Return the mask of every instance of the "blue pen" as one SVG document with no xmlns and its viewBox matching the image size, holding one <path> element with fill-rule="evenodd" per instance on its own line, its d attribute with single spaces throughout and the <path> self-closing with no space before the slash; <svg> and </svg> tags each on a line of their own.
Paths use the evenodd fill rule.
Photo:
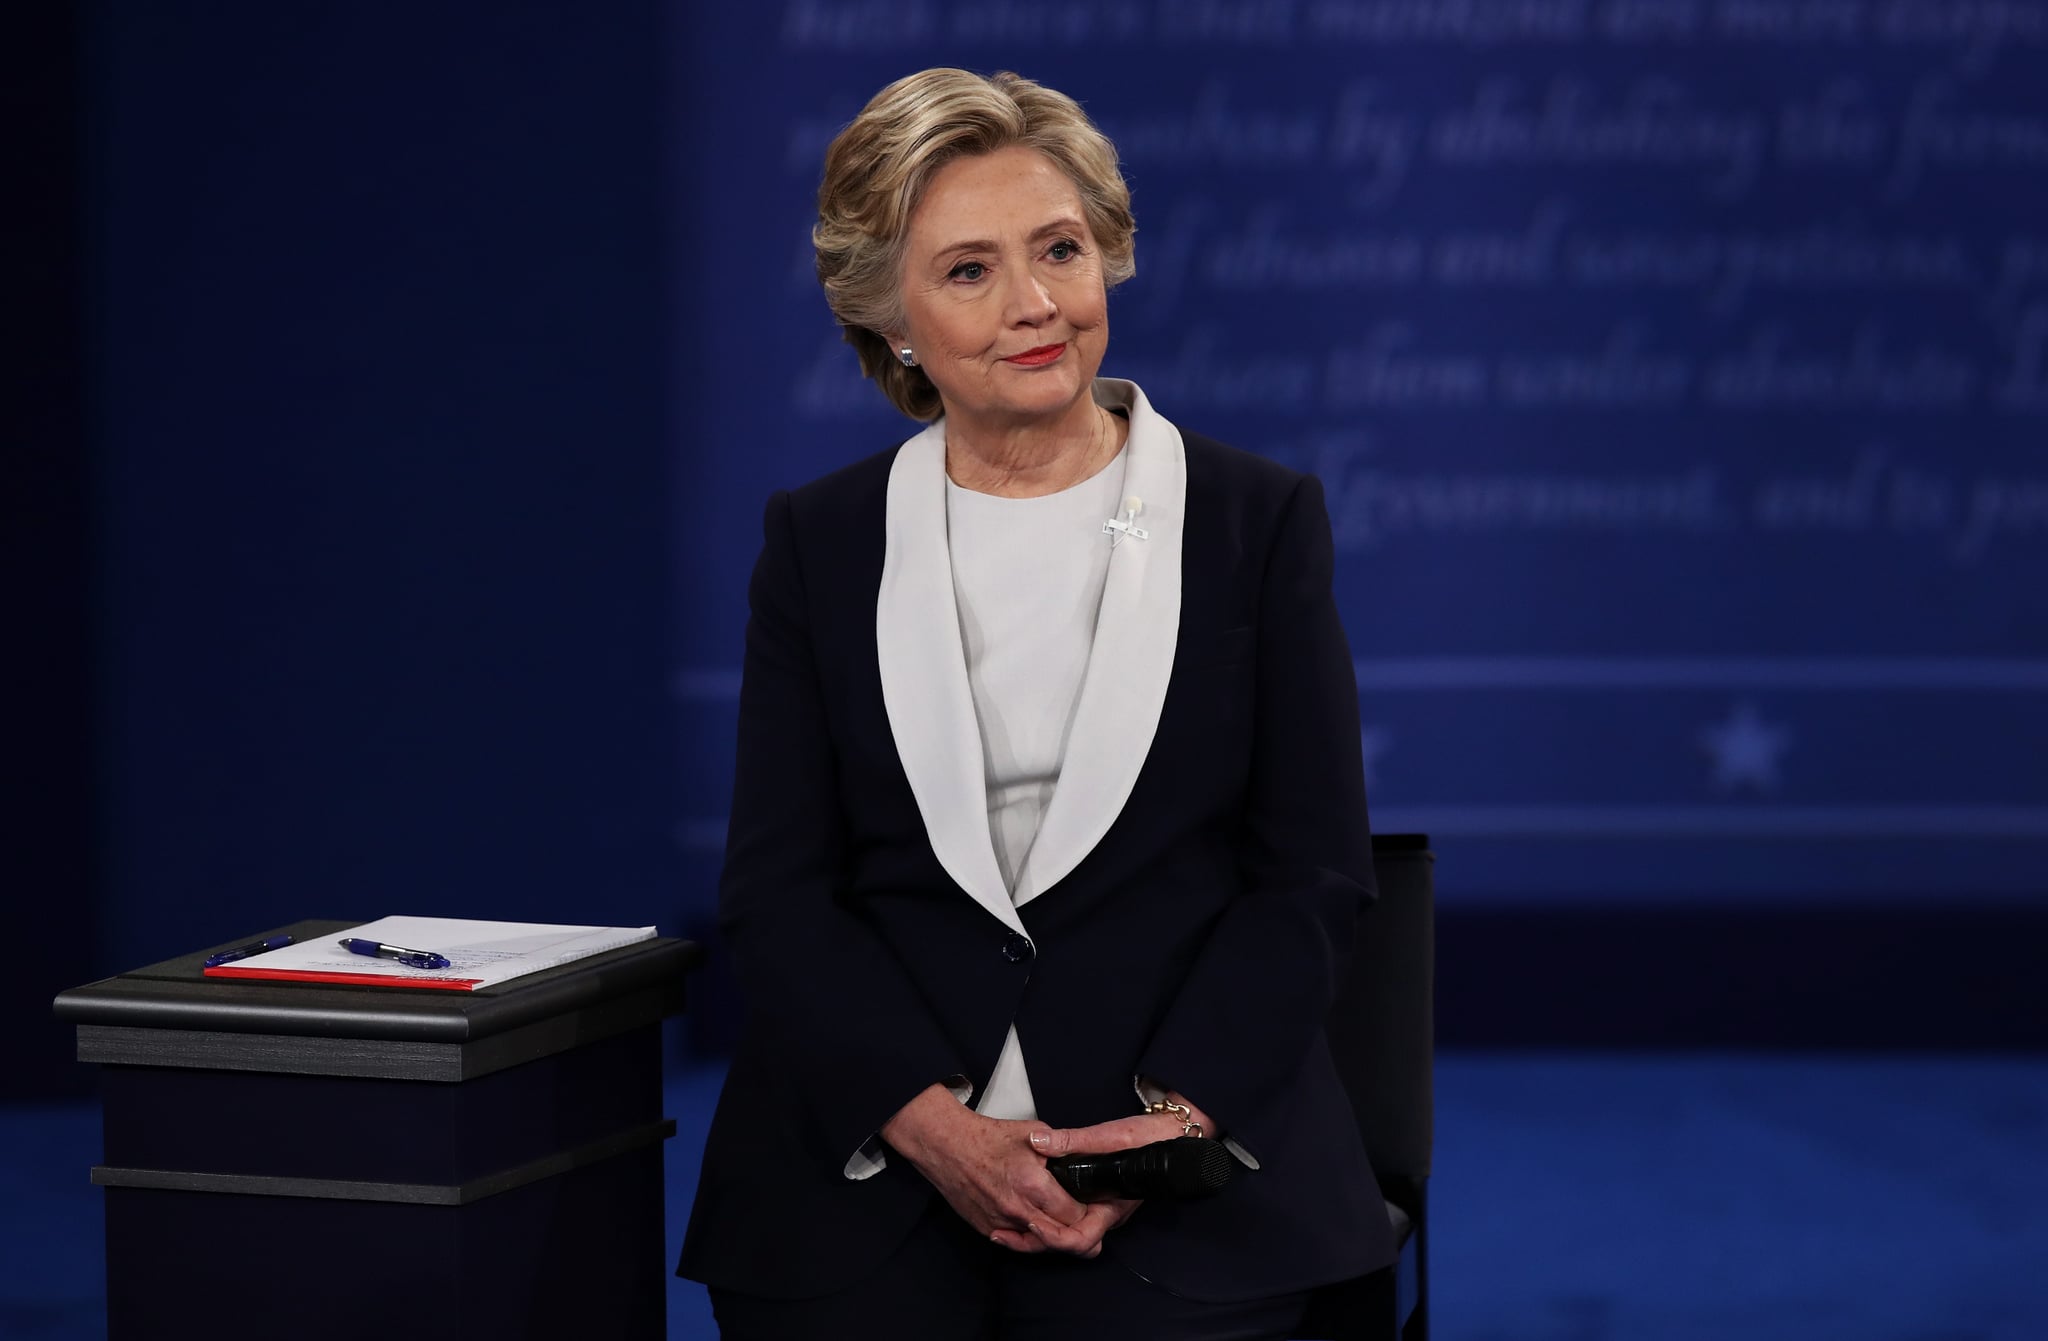
<svg viewBox="0 0 2048 1341">
<path fill-rule="evenodd" d="M 340 944 L 351 952 L 360 955 L 389 959 L 419 969 L 445 969 L 451 966 L 451 960 L 435 952 L 412 949 L 361 938 L 342 938 Z"/>
<path fill-rule="evenodd" d="M 249 944 L 211 954 L 204 961 L 204 967 L 214 967 L 260 953 L 289 946 L 294 943 L 290 935 L 276 935 Z"/>
</svg>

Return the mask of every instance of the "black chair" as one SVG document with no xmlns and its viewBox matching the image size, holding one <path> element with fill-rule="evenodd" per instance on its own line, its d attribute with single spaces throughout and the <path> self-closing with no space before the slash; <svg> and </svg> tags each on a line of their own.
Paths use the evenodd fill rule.
<svg viewBox="0 0 2048 1341">
<path fill-rule="evenodd" d="M 1380 899 L 1360 921 L 1350 973 L 1332 1012 L 1327 1031 L 1338 1069 L 1348 1090 L 1394 1226 L 1400 1257 L 1392 1267 L 1318 1291 L 1302 1334 L 1305 1341 L 1427 1341 L 1427 1191 L 1433 1144 L 1433 855 L 1423 835 L 1375 835 L 1373 852 Z"/>
</svg>

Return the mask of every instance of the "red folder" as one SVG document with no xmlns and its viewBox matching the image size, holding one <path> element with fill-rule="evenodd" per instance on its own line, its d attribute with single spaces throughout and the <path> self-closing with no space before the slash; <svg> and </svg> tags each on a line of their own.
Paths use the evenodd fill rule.
<svg viewBox="0 0 2048 1341">
<path fill-rule="evenodd" d="M 460 978 L 423 978 L 337 972 L 267 969 L 229 963 L 201 970 L 205 976 L 250 979 L 262 979 L 306 983 L 346 984 L 383 987 L 424 988 L 471 991 L 483 980 Z"/>
</svg>

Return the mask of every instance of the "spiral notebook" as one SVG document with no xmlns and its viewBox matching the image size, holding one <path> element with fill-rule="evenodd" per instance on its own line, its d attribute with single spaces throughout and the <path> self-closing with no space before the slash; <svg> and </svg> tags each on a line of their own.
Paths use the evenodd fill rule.
<svg viewBox="0 0 2048 1341">
<path fill-rule="evenodd" d="M 394 916 L 203 970 L 211 978 L 465 990 L 487 987 L 655 937 L 656 927 L 630 928 Z M 343 937 L 366 939 L 436 953 L 451 961 L 446 969 L 421 969 L 391 960 L 357 955 L 341 945 Z"/>
</svg>

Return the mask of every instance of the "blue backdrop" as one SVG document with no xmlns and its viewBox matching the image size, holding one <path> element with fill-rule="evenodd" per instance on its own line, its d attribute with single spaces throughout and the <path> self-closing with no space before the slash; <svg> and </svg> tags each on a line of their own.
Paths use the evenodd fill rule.
<svg viewBox="0 0 2048 1341">
<path fill-rule="evenodd" d="M 823 147 L 873 91 L 928 64 L 1014 69 L 1080 98 L 1121 148 L 1139 222 L 1138 277 L 1114 296 L 1107 373 L 1137 379 L 1168 418 L 1322 475 L 1340 547 L 1339 594 L 1358 664 L 1376 827 L 1425 830 L 1456 855 L 1440 875 L 1451 900 L 2039 897 L 2048 880 L 2048 217 L 2048 6 L 1818 0 L 1471 0 L 1253 0 L 1093 4 L 795 2 L 705 9 L 674 29 L 676 258 L 679 696 L 690 780 L 679 835 L 707 872 L 720 842 L 746 578 L 765 494 L 889 445 L 912 432 L 858 376 L 812 278 L 807 233 Z"/>
<path fill-rule="evenodd" d="M 1138 379 L 1170 418 L 1322 474 L 1333 506 L 1379 828 L 1430 832 L 1443 855 L 1446 1020 L 1525 1020 L 1499 979 L 1535 935 L 1617 965 L 1650 915 L 1674 958 L 1647 957 L 1587 1010 L 1645 1024 L 1705 1015 L 1725 957 L 1797 921 L 1783 976 L 1803 984 L 1888 900 L 1884 956 L 1854 987 L 1926 976 L 1931 927 L 1970 945 L 2026 945 L 1955 914 L 1986 901 L 2038 928 L 2048 896 L 2048 126 L 2048 4 L 1840 0 L 1224 0 L 1179 4 L 791 0 L 764 6 L 456 0 L 441 6 L 100 3 L 80 18 L 78 213 L 76 303 L 53 281 L 42 338 L 85 371 L 39 456 L 90 515 L 81 541 L 53 501 L 15 589 L 89 597 L 93 627 L 27 640 L 74 695 L 18 694 L 39 845 L 11 844 L 32 932 L 80 954 L 39 960 L 15 988 L 30 1010 L 70 983 L 306 916 L 417 912 L 706 927 L 723 835 L 746 581 L 765 495 L 897 442 L 910 431 L 858 377 L 812 279 L 807 233 L 823 146 L 876 88 L 930 63 L 1016 69 L 1081 97 L 1123 149 L 1140 225 L 1137 278 L 1115 295 L 1108 372 Z M 1752 1010 L 1731 1037 L 1780 1029 L 1777 1008 Z M 1449 937 L 1462 914 L 1489 920 L 1486 943 Z M 1948 968 L 1958 984 L 1988 980 L 1973 952 Z M 1544 1037 L 1583 1038 L 1590 1014 Z"/>
<path fill-rule="evenodd" d="M 683 896 L 668 827 L 676 765 L 663 670 L 669 661 L 664 350 L 663 72 L 654 0 L 615 0 L 598 15 L 557 3 L 129 5 L 85 6 L 88 355 L 94 566 L 98 889 L 71 868 L 35 874 L 35 915 L 61 918 L 99 896 L 99 966 L 110 973 L 301 918 L 398 912 L 634 925 L 674 917 Z"/>
</svg>

